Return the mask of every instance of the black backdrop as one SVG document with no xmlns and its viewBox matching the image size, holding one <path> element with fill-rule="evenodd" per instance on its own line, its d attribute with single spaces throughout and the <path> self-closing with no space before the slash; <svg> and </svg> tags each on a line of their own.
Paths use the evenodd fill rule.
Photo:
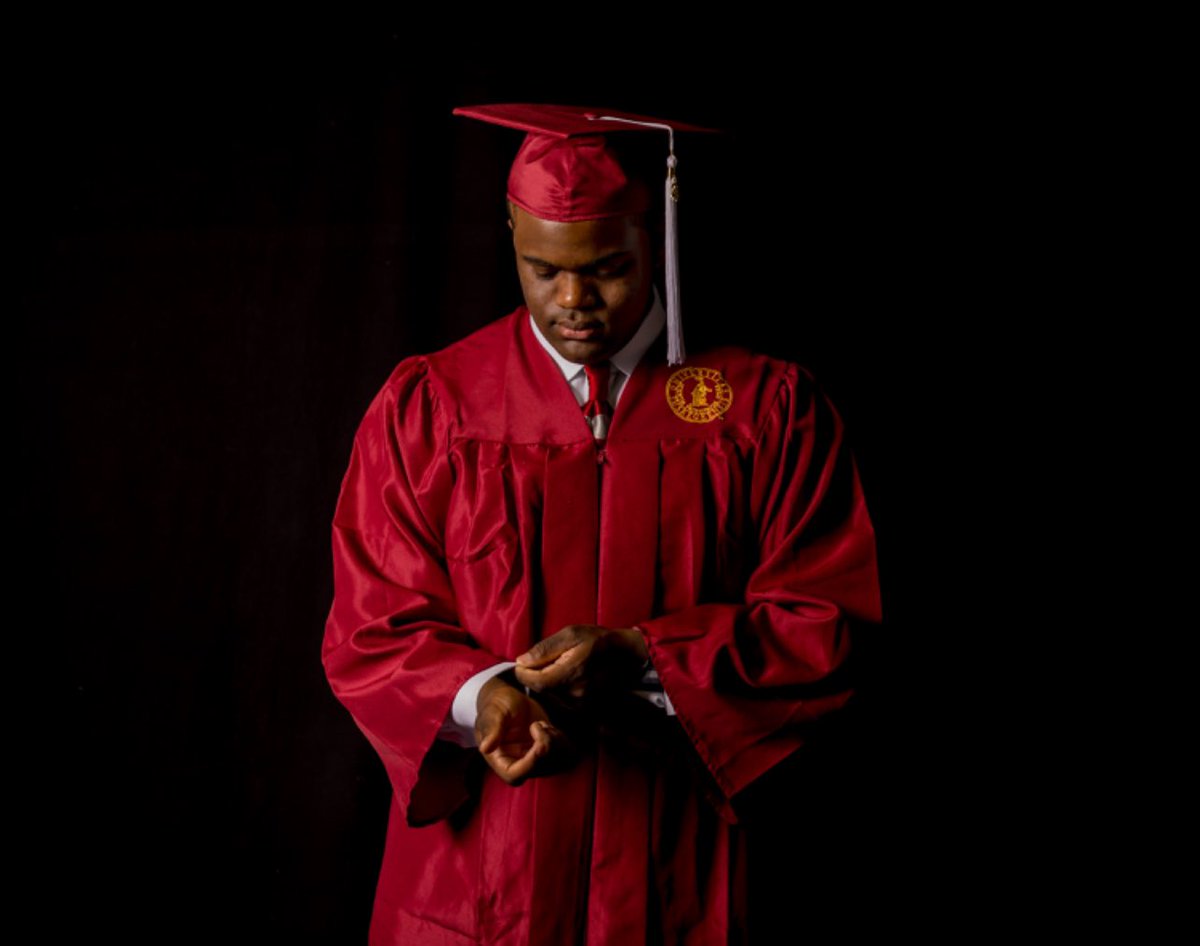
<svg viewBox="0 0 1200 946">
<path fill-rule="evenodd" d="M 970 366 L 935 345 L 988 299 L 974 278 L 978 229 L 968 224 L 989 159 L 980 158 L 977 94 L 879 41 L 865 47 L 851 34 L 806 44 L 813 56 L 766 55 L 758 68 L 700 49 L 589 59 L 587 68 L 447 46 L 418 67 L 408 33 L 308 28 L 241 36 L 214 27 L 146 42 L 125 35 L 37 36 L 9 121 L 18 164 L 10 183 L 17 231 L 8 372 L 18 491 L 8 517 L 17 555 L 10 673 L 21 704 L 15 730 L 30 743 L 17 781 L 31 792 L 28 884 L 51 897 L 50 926 L 165 941 L 207 935 L 227 941 L 363 942 L 390 791 L 378 762 L 324 682 L 318 651 L 331 592 L 328 526 L 354 428 L 369 399 L 402 356 L 443 346 L 519 303 L 502 217 L 503 175 L 521 136 L 450 117 L 453 105 L 491 101 L 564 101 L 661 114 L 727 129 L 719 138 L 680 141 L 684 288 L 690 342 L 722 337 L 798 360 L 812 369 L 846 417 L 879 536 L 888 624 L 872 652 L 862 704 L 835 766 L 812 765 L 812 796 L 767 799 L 807 815 L 779 836 L 789 864 L 756 879 L 763 897 L 838 923 L 886 910 L 924 927 L 955 873 L 913 873 L 915 851 L 955 851 L 966 776 L 957 774 L 961 744 L 946 725 L 947 694 L 969 680 L 959 582 L 972 553 L 950 536 L 984 504 L 963 485 L 977 461 L 958 446 L 970 422 Z"/>
</svg>

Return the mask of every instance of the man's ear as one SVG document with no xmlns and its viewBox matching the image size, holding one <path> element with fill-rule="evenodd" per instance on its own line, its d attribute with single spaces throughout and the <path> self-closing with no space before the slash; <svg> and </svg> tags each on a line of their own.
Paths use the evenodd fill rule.
<svg viewBox="0 0 1200 946">
<path fill-rule="evenodd" d="M 514 212 L 514 206 L 511 201 L 506 201 L 507 215 L 507 225 L 510 231 L 511 232 L 515 232 Z"/>
</svg>

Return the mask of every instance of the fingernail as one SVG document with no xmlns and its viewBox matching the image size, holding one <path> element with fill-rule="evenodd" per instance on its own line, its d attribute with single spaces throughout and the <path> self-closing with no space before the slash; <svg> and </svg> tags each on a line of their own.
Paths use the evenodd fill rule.
<svg viewBox="0 0 1200 946">
<path fill-rule="evenodd" d="M 519 656 L 515 658 L 515 662 L 519 665 L 523 666 L 528 664 L 532 661 L 530 657 L 527 653 Z"/>
</svg>

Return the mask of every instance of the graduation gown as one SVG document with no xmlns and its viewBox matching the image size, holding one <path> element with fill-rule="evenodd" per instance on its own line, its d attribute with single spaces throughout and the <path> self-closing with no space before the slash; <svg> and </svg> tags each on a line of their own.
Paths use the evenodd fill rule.
<svg viewBox="0 0 1200 946">
<path fill-rule="evenodd" d="M 745 938 L 745 862 L 737 794 L 802 746 L 813 720 L 844 703 L 850 694 L 837 671 L 849 655 L 852 624 L 880 616 L 873 532 L 840 419 L 802 368 L 731 347 L 691 356 L 683 369 L 666 365 L 660 345 L 653 346 L 628 381 L 603 447 L 598 447 L 563 377 L 536 339 L 524 306 L 443 351 L 402 361 L 372 402 L 357 433 L 334 519 L 335 594 L 322 651 L 332 689 L 378 752 L 395 791 L 371 926 L 371 943 L 722 944 Z M 580 739 L 580 759 L 567 771 L 511 787 L 487 770 L 477 752 L 436 739 L 457 690 L 468 678 L 572 623 L 640 628 L 676 717 L 640 703 L 651 715 L 633 728 Z"/>
</svg>

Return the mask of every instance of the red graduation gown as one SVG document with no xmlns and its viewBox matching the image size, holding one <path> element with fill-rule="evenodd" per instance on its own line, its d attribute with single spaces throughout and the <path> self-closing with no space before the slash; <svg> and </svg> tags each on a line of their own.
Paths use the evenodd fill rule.
<svg viewBox="0 0 1200 946">
<path fill-rule="evenodd" d="M 686 367 L 716 369 L 697 398 L 694 376 L 680 380 L 653 347 L 628 382 L 601 452 L 560 372 L 536 340 L 524 307 L 436 354 L 402 361 L 372 403 L 358 431 L 334 519 L 335 594 L 322 654 L 331 687 L 379 753 L 395 791 L 371 928 L 371 943 L 724 944 L 744 937 L 744 844 L 732 798 L 802 745 L 806 725 L 849 698 L 831 675 L 848 656 L 850 624 L 880 616 L 873 532 L 839 417 L 801 368 L 729 347 L 690 357 Z M 469 677 L 571 623 L 640 628 L 677 715 L 647 729 L 650 746 L 629 751 L 617 736 L 589 744 L 571 770 L 510 788 L 488 770 L 469 776 L 479 754 L 436 740 L 455 693 Z M 727 390 L 732 398 L 721 416 L 710 406 Z"/>
</svg>

